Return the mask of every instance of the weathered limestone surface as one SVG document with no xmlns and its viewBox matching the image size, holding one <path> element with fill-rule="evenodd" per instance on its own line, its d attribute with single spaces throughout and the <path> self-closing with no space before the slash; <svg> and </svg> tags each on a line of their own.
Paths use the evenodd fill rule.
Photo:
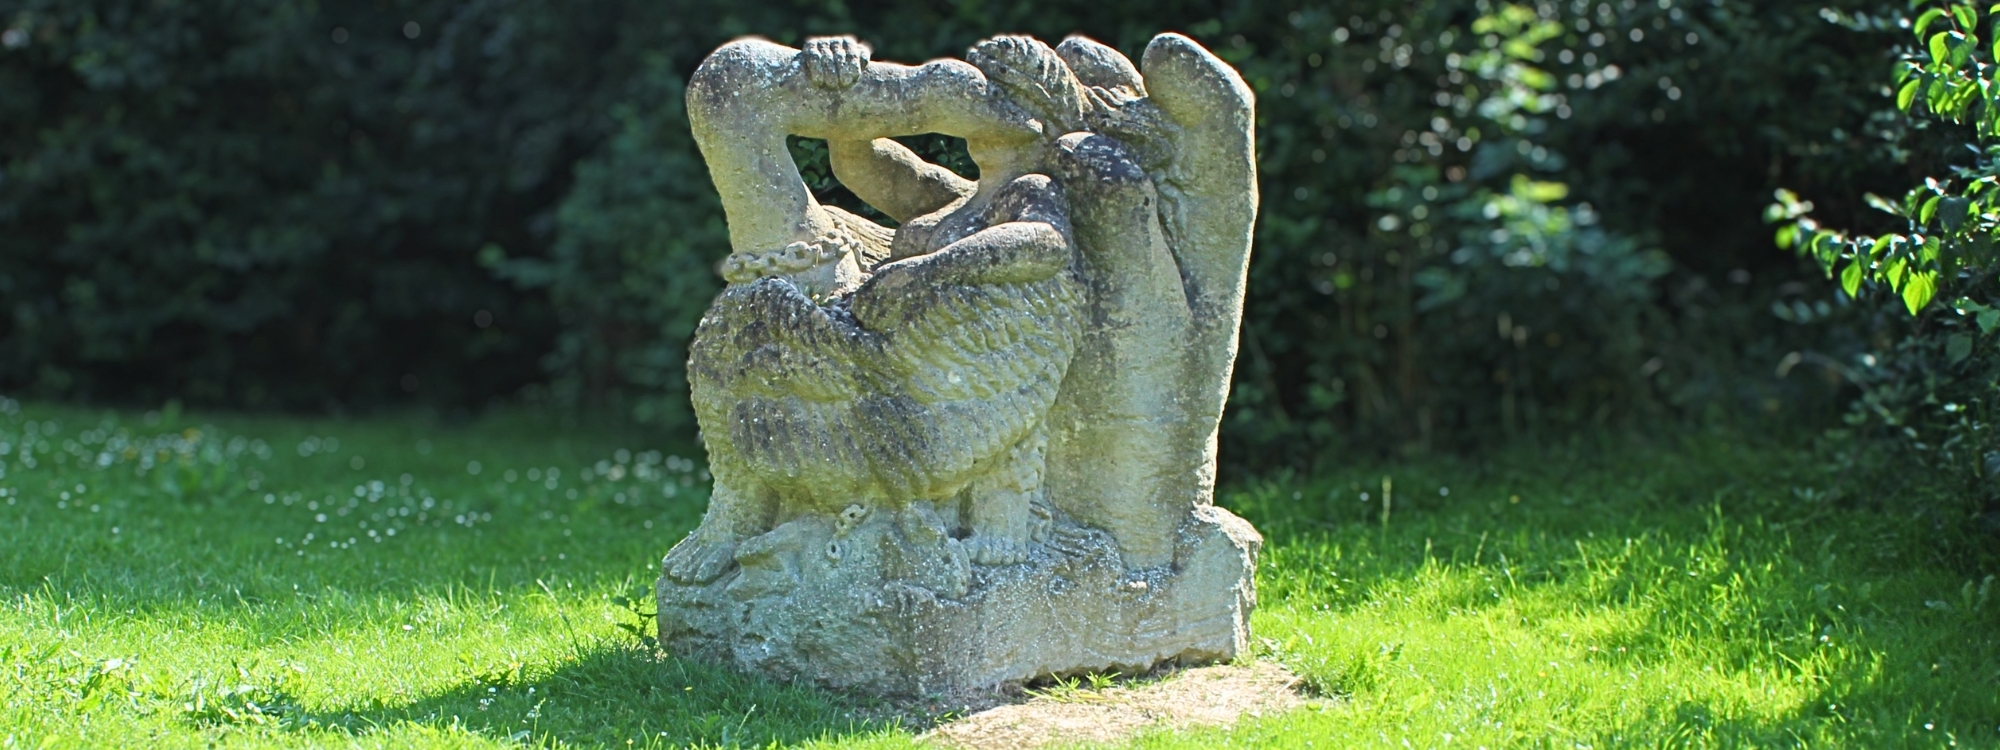
<svg viewBox="0 0 2000 750">
<path fill-rule="evenodd" d="M 1076 36 L 1055 48 L 1025 37 L 999 37 L 977 44 L 966 57 L 912 67 L 871 61 L 867 47 L 849 38 L 811 39 L 801 51 L 750 38 L 723 46 L 697 70 L 688 91 L 690 121 L 728 215 L 733 251 L 720 267 L 729 283 L 697 330 L 688 372 L 716 486 L 703 524 L 667 555 L 658 587 L 661 639 L 671 647 L 777 676 L 886 693 L 955 693 L 1050 675 L 1230 659 L 1246 647 L 1259 537 L 1249 524 L 1212 505 L 1216 433 L 1236 348 L 1256 198 L 1251 93 L 1232 69 L 1187 38 L 1167 33 L 1153 40 L 1137 66 L 1113 49 Z M 784 146 L 787 134 L 827 139 L 837 178 L 900 226 L 892 229 L 815 201 Z M 975 183 L 921 160 L 889 137 L 931 132 L 963 137 L 982 175 Z"/>
</svg>

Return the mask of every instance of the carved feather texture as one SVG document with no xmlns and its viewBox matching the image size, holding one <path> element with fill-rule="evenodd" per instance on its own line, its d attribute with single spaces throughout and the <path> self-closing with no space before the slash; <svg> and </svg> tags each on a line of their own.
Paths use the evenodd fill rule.
<svg viewBox="0 0 2000 750">
<path fill-rule="evenodd" d="M 1081 286 L 1066 272 L 1044 280 L 1009 284 L 951 285 L 907 290 L 891 299 L 865 300 L 866 327 L 844 301 L 828 306 L 815 305 L 786 282 L 773 279 L 727 289 L 697 330 L 689 367 L 694 403 L 715 461 L 730 463 L 777 492 L 832 506 L 870 498 L 894 503 L 951 497 L 1028 434 L 1053 403 L 1081 331 L 1074 312 L 1082 300 Z"/>
</svg>

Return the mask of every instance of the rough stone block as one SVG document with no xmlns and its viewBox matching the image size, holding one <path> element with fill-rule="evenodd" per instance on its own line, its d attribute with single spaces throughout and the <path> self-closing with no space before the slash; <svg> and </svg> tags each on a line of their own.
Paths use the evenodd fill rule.
<svg viewBox="0 0 2000 750">
<path fill-rule="evenodd" d="M 988 690 L 1048 676 L 1095 672 L 1143 673 L 1163 665 L 1227 661 L 1247 648 L 1249 614 L 1255 604 L 1254 565 L 1261 539 L 1248 523 L 1213 506 L 1191 513 L 1174 536 L 1172 564 L 1129 572 L 1108 533 L 1059 523 L 1021 565 L 972 566 L 959 540 L 933 536 L 942 529 L 935 511 L 921 506 L 867 518 L 850 527 L 815 516 L 784 523 L 730 575 L 704 585 L 684 586 L 664 577 L 659 584 L 660 636 L 672 651 L 741 665 L 772 677 L 887 694 L 932 695 Z"/>
</svg>

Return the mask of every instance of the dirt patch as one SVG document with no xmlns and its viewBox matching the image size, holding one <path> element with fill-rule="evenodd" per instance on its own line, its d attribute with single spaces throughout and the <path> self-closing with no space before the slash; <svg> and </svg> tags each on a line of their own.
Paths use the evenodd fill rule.
<svg viewBox="0 0 2000 750">
<path fill-rule="evenodd" d="M 1314 700 L 1301 693 L 1299 678 L 1275 663 L 1261 662 L 1248 665 L 1226 665 L 1196 668 L 1146 680 L 1096 689 L 1067 685 L 1029 692 L 1023 702 L 989 708 L 939 725 L 923 736 L 946 746 L 976 750 L 1038 747 L 1054 743 L 1113 742 L 1153 727 L 1228 726 L 1244 716 L 1266 715 L 1305 705 Z"/>
</svg>

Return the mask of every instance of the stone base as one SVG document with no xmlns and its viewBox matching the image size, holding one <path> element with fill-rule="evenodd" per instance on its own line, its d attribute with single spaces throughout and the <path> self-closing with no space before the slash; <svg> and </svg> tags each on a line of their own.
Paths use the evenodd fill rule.
<svg viewBox="0 0 2000 750">
<path fill-rule="evenodd" d="M 1249 615 L 1255 603 L 1253 571 L 1261 539 L 1251 525 L 1220 508 L 1197 506 L 1178 529 L 1173 563 L 1141 571 L 1126 571 L 1110 535 L 1058 519 L 1023 564 L 989 567 L 972 565 L 941 514 L 921 502 L 907 509 L 869 514 L 856 508 L 838 518 L 800 517 L 740 546 L 737 569 L 708 584 L 686 587 L 663 576 L 658 583 L 660 641 L 675 653 L 722 662 L 779 679 L 892 695 L 947 695 L 994 689 L 1047 676 L 1094 672 L 1143 673 L 1168 662 L 1191 664 L 1229 660 L 1247 648 Z"/>
</svg>

